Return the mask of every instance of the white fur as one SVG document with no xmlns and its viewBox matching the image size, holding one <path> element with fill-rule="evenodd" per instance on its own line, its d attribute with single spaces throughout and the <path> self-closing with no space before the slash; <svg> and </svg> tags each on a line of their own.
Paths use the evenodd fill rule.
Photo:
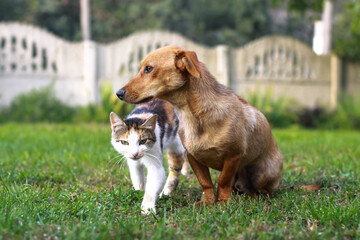
<svg viewBox="0 0 360 240">
<path fill-rule="evenodd" d="M 145 145 L 139 145 L 137 131 L 133 131 L 129 134 L 128 139 L 129 145 L 124 145 L 120 142 L 116 142 L 112 136 L 111 142 L 115 149 L 126 157 L 132 182 L 135 190 L 145 190 L 144 198 L 141 207 L 143 212 L 147 214 L 151 211 L 156 212 L 155 208 L 155 204 L 163 188 L 166 177 L 162 161 L 163 153 L 161 150 L 160 140 L 160 127 L 156 124 L 155 132 L 157 140 L 155 144 L 150 148 Z M 175 153 L 184 153 L 185 150 L 178 135 L 177 135 L 168 140 L 166 134 L 165 135 L 163 141 L 164 146 L 163 147 L 169 151 Z M 162 194 L 169 195 L 171 191 L 165 186 L 164 190 Z M 146 179 L 146 183 L 145 185 L 144 167 L 146 167 L 148 173 Z M 139 154 L 135 159 L 134 154 Z"/>
<path fill-rule="evenodd" d="M 245 105 L 244 107 L 244 111 L 247 116 L 246 118 L 249 122 L 249 126 L 251 130 L 251 132 L 253 132 L 256 124 L 256 109 L 250 105 Z"/>
</svg>

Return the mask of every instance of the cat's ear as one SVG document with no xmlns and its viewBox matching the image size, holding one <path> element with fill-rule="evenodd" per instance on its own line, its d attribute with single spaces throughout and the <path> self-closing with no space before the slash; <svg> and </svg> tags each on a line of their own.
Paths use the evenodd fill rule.
<svg viewBox="0 0 360 240">
<path fill-rule="evenodd" d="M 119 126 L 124 126 L 126 125 L 124 121 L 116 114 L 113 112 L 111 112 L 110 115 L 110 120 L 112 131 L 115 131 L 115 128 Z"/>
<path fill-rule="evenodd" d="M 157 116 L 158 115 L 154 115 L 152 116 L 147 119 L 146 120 L 143 124 L 139 126 L 140 128 L 154 130 L 156 126 Z"/>
</svg>

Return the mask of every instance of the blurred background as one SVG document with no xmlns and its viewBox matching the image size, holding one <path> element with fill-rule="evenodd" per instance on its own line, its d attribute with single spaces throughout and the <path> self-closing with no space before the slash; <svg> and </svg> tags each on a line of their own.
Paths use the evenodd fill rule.
<svg viewBox="0 0 360 240">
<path fill-rule="evenodd" d="M 94 121 L 106 122 L 110 111 L 115 111 L 124 117 L 133 108 L 116 99 L 113 93 L 137 73 L 139 61 L 149 52 L 159 47 L 174 44 L 196 51 L 200 60 L 204 62 L 217 80 L 231 88 L 265 113 L 273 126 L 282 127 L 297 125 L 306 127 L 341 128 L 360 128 L 360 96 L 360 0 L 296 0 L 243 0 L 216 1 L 212 0 L 122 0 L 0 0 L 0 122 L 15 121 L 35 122 L 39 121 L 62 122 Z"/>
</svg>

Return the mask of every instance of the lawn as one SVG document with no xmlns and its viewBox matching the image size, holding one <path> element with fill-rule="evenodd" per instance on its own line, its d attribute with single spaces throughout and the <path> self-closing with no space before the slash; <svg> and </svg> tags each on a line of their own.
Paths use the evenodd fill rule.
<svg viewBox="0 0 360 240">
<path fill-rule="evenodd" d="M 360 239 L 360 131 L 325 131 L 293 129 L 274 130 L 275 137 L 284 155 L 284 164 L 283 177 L 279 191 L 272 198 L 246 199 L 242 196 L 233 196 L 228 204 L 198 208 L 193 205 L 200 198 L 201 189 L 194 175 L 188 180 L 182 177 L 178 190 L 170 197 L 160 199 L 157 204 L 158 213 L 146 216 L 139 213 L 143 192 L 133 191 L 126 164 L 112 148 L 110 144 L 110 126 L 95 124 L 14 124 L 0 124 L 0 239 L 164 239 L 274 239 L 288 238 L 303 239 Z M 322 189 L 309 192 L 300 188 L 305 185 L 321 185 Z M 218 176 L 218 172 L 212 171 L 213 181 Z"/>
</svg>

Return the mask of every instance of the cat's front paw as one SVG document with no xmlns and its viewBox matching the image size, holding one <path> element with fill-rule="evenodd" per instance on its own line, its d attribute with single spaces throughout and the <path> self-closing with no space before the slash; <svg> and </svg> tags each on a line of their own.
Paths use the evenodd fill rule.
<svg viewBox="0 0 360 240">
<path fill-rule="evenodd" d="M 175 190 L 176 190 L 177 186 L 178 186 L 179 180 L 178 178 L 174 179 L 168 179 L 160 196 L 164 195 L 169 196 L 170 196 L 171 192 Z"/>
<path fill-rule="evenodd" d="M 165 189 L 161 192 L 160 197 L 160 198 L 164 196 L 165 195 L 166 196 L 170 196 L 170 195 L 172 191 L 172 190 L 168 188 L 163 188 Z"/>
<path fill-rule="evenodd" d="M 151 213 L 151 212 L 155 214 L 156 214 L 156 211 L 155 206 L 142 206 L 141 209 L 142 209 L 141 213 L 146 215 L 150 215 Z"/>
</svg>

